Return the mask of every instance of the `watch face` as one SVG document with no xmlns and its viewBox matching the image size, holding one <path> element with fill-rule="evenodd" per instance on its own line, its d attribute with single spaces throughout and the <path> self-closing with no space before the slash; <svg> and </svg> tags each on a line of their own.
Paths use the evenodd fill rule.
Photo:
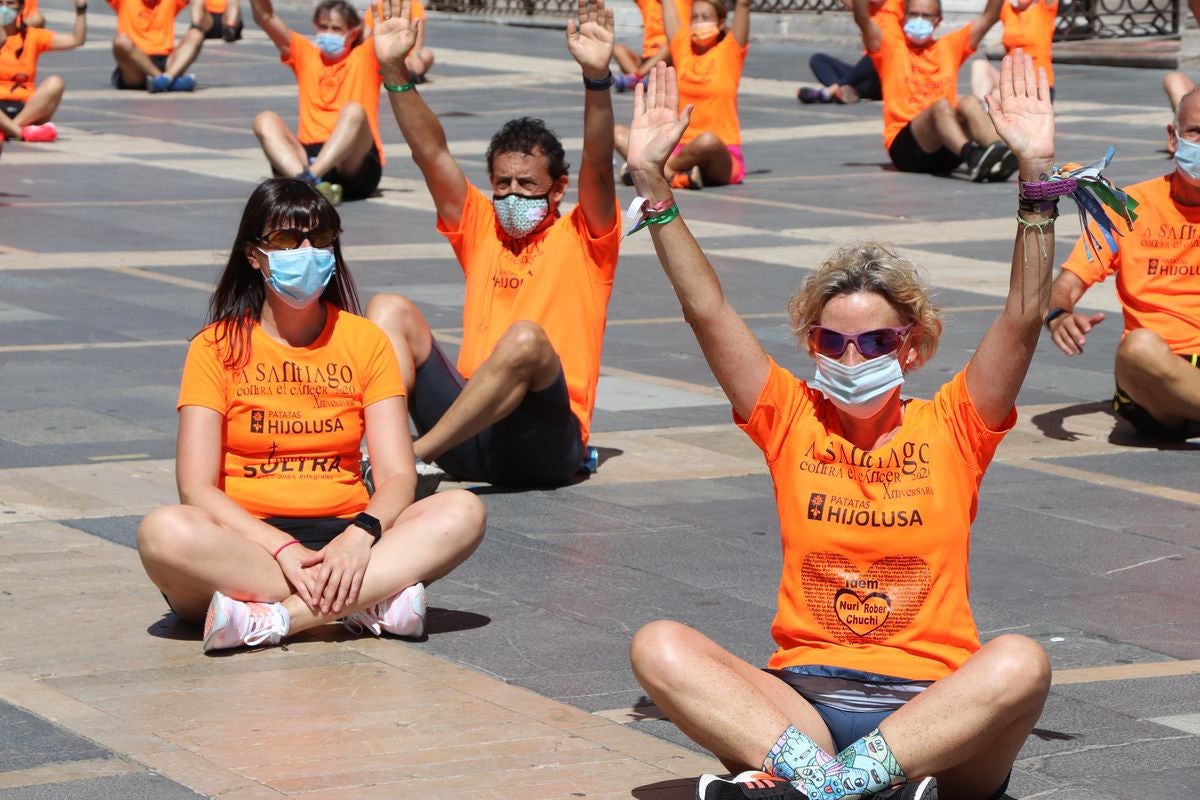
<svg viewBox="0 0 1200 800">
<path fill-rule="evenodd" d="M 380 538 L 382 532 L 380 521 L 369 514 L 361 513 L 354 519 L 354 524 L 368 532 L 377 539 Z"/>
</svg>

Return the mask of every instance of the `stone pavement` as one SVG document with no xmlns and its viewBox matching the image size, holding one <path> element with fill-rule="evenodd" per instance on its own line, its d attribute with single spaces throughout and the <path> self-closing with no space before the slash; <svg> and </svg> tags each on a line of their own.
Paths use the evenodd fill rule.
<svg viewBox="0 0 1200 800">
<path fill-rule="evenodd" d="M 432 588 L 429 637 L 419 642 L 354 638 L 332 627 L 279 648 L 204 657 L 196 630 L 175 622 L 144 575 L 130 544 L 138 517 L 175 497 L 172 471 L 177 383 L 187 340 L 202 324 L 208 292 L 250 188 L 268 172 L 248 125 L 263 107 L 295 119 L 293 79 L 259 31 L 237 44 L 209 43 L 196 67 L 201 89 L 192 96 L 120 94 L 107 88 L 112 12 L 94 2 L 90 43 L 80 52 L 44 56 L 41 75 L 62 74 L 68 86 L 56 145 L 6 144 L 0 167 L 0 800 L 47 798 L 642 798 L 690 798 L 696 774 L 720 768 L 647 705 L 627 666 L 627 642 L 640 624 L 663 617 L 687 621 L 753 662 L 766 661 L 779 567 L 778 529 L 769 479 L 757 450 L 736 430 L 643 234 L 625 243 L 611 310 L 594 437 L 604 463 L 591 479 L 559 491 L 508 493 L 480 487 L 490 512 L 489 534 L 471 561 Z M 1083 356 L 1068 361 L 1043 341 L 1019 401 L 1021 416 L 984 483 L 972 554 L 974 607 L 984 637 L 1017 630 L 1043 643 L 1057 670 L 1051 699 L 1014 772 L 1010 797 L 1064 800 L 1194 800 L 1200 792 L 1200 626 L 1195 609 L 1200 493 L 1194 443 L 1162 449 L 1136 441 L 1107 411 L 1118 319 L 1098 328 Z M 752 45 L 741 103 L 749 175 L 745 185 L 686 194 L 680 204 L 739 308 L 774 357 L 802 372 L 783 309 L 798 281 L 836 245 L 863 237 L 889 239 L 926 267 L 948 316 L 939 356 L 908 382 L 912 395 L 927 396 L 965 362 L 998 308 L 1007 283 L 1016 188 L 897 174 L 885 165 L 878 105 L 799 107 L 793 97 L 815 44 L 772 39 Z M 429 39 L 439 58 L 426 94 L 471 178 L 484 180 L 483 149 L 493 130 L 518 112 L 544 116 L 565 139 L 570 161 L 579 163 L 581 88 L 558 31 L 491 25 L 434 15 Z M 381 197 L 342 206 L 345 249 L 363 295 L 397 290 L 416 298 L 451 348 L 458 334 L 461 278 L 394 123 L 381 124 L 388 157 Z M 1059 157 L 1086 161 L 1117 144 L 1114 178 L 1126 183 L 1167 171 L 1163 127 L 1169 118 L 1154 71 L 1062 65 L 1058 74 Z M 1068 214 L 1059 224 L 1059 261 L 1079 230 Z M 1094 289 L 1085 303 L 1112 313 L 1117 307 L 1110 289 Z M 49 0 L 51 28 L 69 23 L 68 4 Z M 285 17 L 306 33 L 306 13 L 296 6 Z M 630 116 L 629 95 L 616 97 L 618 120 Z"/>
</svg>

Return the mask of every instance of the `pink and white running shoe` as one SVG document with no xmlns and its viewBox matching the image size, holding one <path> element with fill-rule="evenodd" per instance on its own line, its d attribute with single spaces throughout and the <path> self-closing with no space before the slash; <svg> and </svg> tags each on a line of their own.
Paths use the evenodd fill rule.
<svg viewBox="0 0 1200 800">
<path fill-rule="evenodd" d="M 357 634 L 370 631 L 378 637 L 383 632 L 409 638 L 420 638 L 424 633 L 427 608 L 424 584 L 416 583 L 406 588 L 394 596 L 352 614 L 343 619 L 343 623 L 347 629 Z"/>
<path fill-rule="evenodd" d="M 218 591 L 214 593 L 207 612 L 204 628 L 204 651 L 267 644 L 276 645 L 290 630 L 290 616 L 281 603 L 241 602 L 228 597 Z"/>
</svg>

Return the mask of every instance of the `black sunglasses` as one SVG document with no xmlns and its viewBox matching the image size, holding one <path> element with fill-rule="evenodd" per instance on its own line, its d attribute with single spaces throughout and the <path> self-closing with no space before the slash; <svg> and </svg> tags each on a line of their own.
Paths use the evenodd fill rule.
<svg viewBox="0 0 1200 800">
<path fill-rule="evenodd" d="M 287 250 L 297 248 L 307 239 L 313 248 L 328 248 L 337 240 L 337 231 L 321 228 L 310 230 L 302 230 L 294 228 L 279 228 L 259 237 L 255 241 L 267 244 L 274 248 Z"/>
<path fill-rule="evenodd" d="M 910 324 L 902 327 L 873 329 L 855 334 L 850 334 L 813 324 L 809 328 L 809 342 L 814 351 L 830 358 L 840 358 L 850 342 L 854 342 L 857 350 L 865 358 L 873 358 L 894 353 L 898 350 L 914 325 Z"/>
</svg>

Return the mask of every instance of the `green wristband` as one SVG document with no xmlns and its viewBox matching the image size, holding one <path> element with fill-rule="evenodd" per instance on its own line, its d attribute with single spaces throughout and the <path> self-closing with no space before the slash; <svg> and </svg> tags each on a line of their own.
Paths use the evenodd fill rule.
<svg viewBox="0 0 1200 800">
<path fill-rule="evenodd" d="M 410 80 L 409 82 L 398 85 L 383 83 L 383 87 L 389 92 L 394 93 L 403 93 L 415 89 L 416 84 Z"/>
</svg>

